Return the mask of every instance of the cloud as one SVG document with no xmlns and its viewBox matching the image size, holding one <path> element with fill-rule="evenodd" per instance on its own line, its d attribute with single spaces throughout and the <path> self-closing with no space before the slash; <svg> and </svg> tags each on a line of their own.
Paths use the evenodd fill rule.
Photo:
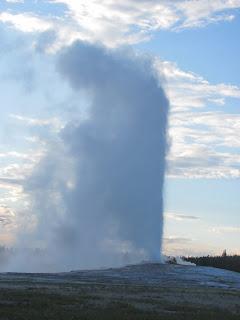
<svg viewBox="0 0 240 320">
<path fill-rule="evenodd" d="M 182 23 L 178 27 L 178 29 L 194 28 L 199 27 L 203 27 L 209 24 L 214 23 L 221 21 L 233 21 L 234 17 L 230 10 L 237 9 L 240 7 L 240 0 L 217 0 L 209 2 L 208 0 L 200 0 L 202 1 L 194 0 L 190 1 L 179 1 L 177 6 L 180 11 L 184 17 Z"/>
<path fill-rule="evenodd" d="M 165 88 L 171 103 L 170 121 L 169 134 L 171 143 L 170 152 L 168 156 L 168 176 L 172 178 L 238 178 L 240 174 L 239 148 L 240 134 L 240 117 L 238 113 L 230 113 L 226 111 L 229 102 L 229 98 L 239 101 L 240 97 L 240 87 L 221 83 L 219 84 L 212 84 L 199 75 L 191 72 L 182 70 L 174 63 L 156 58 L 155 63 L 156 69 L 161 71 L 164 75 L 166 79 L 166 83 Z"/>
<path fill-rule="evenodd" d="M 42 119 L 38 118 L 32 118 L 24 116 L 17 114 L 10 114 L 9 116 L 12 118 L 17 120 L 25 124 L 26 125 L 32 126 L 36 126 L 51 127 L 55 132 L 55 130 L 57 131 L 61 130 L 64 126 L 61 121 L 57 118 Z"/>
<path fill-rule="evenodd" d="M 23 32 L 44 32 L 52 28 L 53 28 L 53 23 L 49 22 L 46 20 L 39 17 L 37 15 L 26 13 L 13 14 L 8 12 L 3 12 L 1 13 L 0 14 L 0 21 L 4 23 L 7 23 L 13 26 L 17 29 Z"/>
<path fill-rule="evenodd" d="M 4 227 L 9 225 L 13 223 L 15 215 L 15 212 L 14 214 L 13 210 L 6 206 L 0 204 L 0 227 L 4 226 Z"/>
<path fill-rule="evenodd" d="M 167 80 L 166 90 L 167 90 L 169 98 L 171 102 L 171 109 L 173 112 L 184 111 L 192 110 L 196 108 L 197 110 L 212 104 L 214 105 L 221 106 L 225 105 L 226 101 L 226 98 L 231 98 L 240 99 L 240 87 L 235 85 L 226 84 L 222 83 L 218 84 L 211 84 L 205 79 L 199 75 L 192 72 L 182 70 L 176 65 L 178 64 L 168 61 L 163 61 L 156 57 L 155 63 L 156 69 L 161 71 L 161 74 L 164 74 Z"/>
<path fill-rule="evenodd" d="M 218 238 L 218 242 L 211 241 L 207 238 L 204 232 L 201 237 L 196 238 L 192 238 L 188 236 L 183 236 L 175 235 L 165 236 L 163 240 L 163 251 L 165 255 L 176 256 L 200 256 L 213 255 L 217 255 L 221 254 L 226 244 L 225 241 L 220 242 Z M 230 252 L 234 254 L 238 253 L 238 249 L 231 248 Z"/>
<path fill-rule="evenodd" d="M 50 29 L 57 31 L 57 47 L 70 43 L 77 39 L 93 42 L 101 42 L 111 47 L 114 47 L 125 44 L 132 44 L 148 40 L 156 30 L 166 30 L 177 31 L 190 28 L 203 27 L 209 24 L 221 21 L 232 21 L 234 18 L 234 10 L 240 8 L 240 4 L 239 0 L 219 0 L 215 1 L 210 4 L 208 0 L 198 1 L 194 0 L 188 1 L 144 0 L 140 1 L 132 0 L 124 0 L 119 3 L 107 0 L 98 1 L 94 0 L 82 1 L 84 0 L 52 0 L 50 3 L 55 5 L 62 4 L 66 6 L 65 13 L 60 17 L 50 17 L 38 16 L 34 9 L 32 13 L 18 12 L 13 14 L 9 12 L 3 12 L 0 17 L 1 21 L 11 24 L 24 32 L 42 32 Z M 32 8 L 37 6 L 42 7 L 40 2 Z"/>
<path fill-rule="evenodd" d="M 24 3 L 24 0 L 4 0 L 8 3 Z"/>
<path fill-rule="evenodd" d="M 218 227 L 213 227 L 209 228 L 209 232 L 220 234 L 233 233 L 240 233 L 240 226 L 216 226 Z"/>
<path fill-rule="evenodd" d="M 9 151 L 11 152 L 4 152 L 0 153 L 0 158 L 16 158 L 23 159 L 25 160 L 29 158 L 29 155 L 25 153 L 22 153 L 14 151 Z"/>
<path fill-rule="evenodd" d="M 0 183 L 2 184 L 6 184 L 6 185 L 11 187 L 13 186 L 17 186 L 22 184 L 22 180 L 21 179 L 17 179 L 11 178 L 0 177 Z"/>
<path fill-rule="evenodd" d="M 184 244 L 188 244 L 193 241 L 191 240 L 193 239 L 185 237 L 169 236 L 171 237 L 166 237 L 162 240 L 164 241 L 165 245 L 173 245 L 177 244 L 178 245 Z"/>
<path fill-rule="evenodd" d="M 35 164 L 36 164 L 35 161 L 26 161 L 24 164 L 20 163 L 12 163 L 0 168 L 0 175 L 3 182 L 4 177 L 6 177 L 6 179 L 13 179 L 13 181 L 23 180 L 24 178 L 30 174 Z"/>
<path fill-rule="evenodd" d="M 68 6 L 70 16 L 75 22 L 86 30 L 94 33 L 101 37 L 109 38 L 110 42 L 114 40 L 110 38 L 114 33 L 114 31 L 118 31 L 117 33 L 121 38 L 129 34 L 131 35 L 127 41 L 134 35 L 136 36 L 140 35 L 140 40 L 144 39 L 144 35 L 152 31 L 161 29 L 176 30 L 195 27 L 203 27 L 211 23 L 222 21 L 230 21 L 235 18 L 233 14 L 225 13 L 228 10 L 236 9 L 240 7 L 240 1 L 220 0 L 215 1 L 210 5 L 208 0 L 198 1 L 167 1 L 163 0 L 153 1 L 149 1 L 123 0 L 120 5 L 112 1 L 104 0 L 100 2 L 95 0 L 86 1 L 64 0 L 53 0 L 57 3 L 63 3 Z M 138 29 L 135 32 L 131 30 L 133 26 Z M 120 35 L 118 30 L 123 30 Z M 98 27 L 96 30 L 96 24 Z"/>
<path fill-rule="evenodd" d="M 46 150 L 40 149 L 32 150 L 27 153 L 22 153 L 13 151 L 11 152 L 0 153 L 0 160 L 3 160 L 3 163 L 0 163 L 0 180 L 1 186 L 6 185 L 6 186 L 13 185 L 22 185 L 27 177 L 31 174 L 35 167 L 41 160 L 44 157 Z"/>
<path fill-rule="evenodd" d="M 239 146 L 240 132 L 240 117 L 237 113 L 229 114 L 222 112 L 180 112 L 175 114 L 171 114 L 170 123 L 171 121 L 170 133 L 172 144 L 168 158 L 168 173 L 170 177 L 201 178 L 236 178 L 240 176 Z"/>
<path fill-rule="evenodd" d="M 178 221 L 190 221 L 199 220 L 200 218 L 196 216 L 192 215 L 188 215 L 176 213 L 167 212 L 166 214 L 165 212 L 165 217 L 168 219 L 170 219 Z"/>
</svg>

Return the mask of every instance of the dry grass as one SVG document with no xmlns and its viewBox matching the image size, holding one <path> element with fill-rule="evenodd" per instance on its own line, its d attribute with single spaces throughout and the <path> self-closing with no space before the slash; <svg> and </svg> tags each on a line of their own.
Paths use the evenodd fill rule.
<svg viewBox="0 0 240 320">
<path fill-rule="evenodd" d="M 67 320 L 76 319 L 94 320 L 150 320 L 154 319 L 171 320 L 240 320 L 240 289 L 227 289 L 215 287 L 193 285 L 191 281 L 184 286 L 176 279 L 168 285 L 160 282 L 156 283 L 144 283 L 144 279 L 131 281 L 124 278 L 121 282 L 121 274 L 119 279 L 111 277 L 111 273 L 106 273 L 104 277 L 100 271 L 100 277 L 96 273 L 81 273 L 60 275 L 0 275 L 0 320 L 41 320 L 45 319 L 52 320 Z M 169 275 L 171 278 L 174 269 L 170 269 Z M 169 272 L 164 269 L 165 273 Z"/>
</svg>

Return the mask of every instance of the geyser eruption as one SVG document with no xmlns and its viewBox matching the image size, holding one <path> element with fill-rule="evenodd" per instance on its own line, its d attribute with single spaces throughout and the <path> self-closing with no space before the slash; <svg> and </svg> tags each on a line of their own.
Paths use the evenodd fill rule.
<svg viewBox="0 0 240 320">
<path fill-rule="evenodd" d="M 163 221 L 163 205 L 162 192 L 164 179 L 166 146 L 166 134 L 168 110 L 168 101 L 155 73 L 151 59 L 127 52 L 110 50 L 84 43 L 77 42 L 59 54 L 57 68 L 64 81 L 68 81 L 74 90 L 79 93 L 79 97 L 84 93 L 89 105 L 88 116 L 83 120 L 69 122 L 60 133 L 60 141 L 57 146 L 51 148 L 46 156 L 36 169 L 25 187 L 31 198 L 32 208 L 38 221 L 36 229 L 33 234 L 34 240 L 41 241 L 46 247 L 46 256 L 49 260 L 44 264 L 58 270 L 115 265 L 147 259 L 155 260 L 160 258 Z"/>
</svg>

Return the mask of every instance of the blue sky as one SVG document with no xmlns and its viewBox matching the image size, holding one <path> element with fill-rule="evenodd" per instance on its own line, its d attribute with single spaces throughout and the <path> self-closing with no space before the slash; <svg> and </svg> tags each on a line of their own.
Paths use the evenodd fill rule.
<svg viewBox="0 0 240 320">
<path fill-rule="evenodd" d="M 77 1 L 71 0 L 33 1 L 29 0 L 11 1 L 2 0 L 0 4 L 0 32 L 1 42 L 0 49 L 1 59 L 0 63 L 2 96 L 0 168 L 0 190 L 2 197 L 0 213 L 4 219 L 1 226 L 1 242 L 14 246 L 15 232 L 32 218 L 21 214 L 28 205 L 20 182 L 28 175 L 44 153 L 46 148 L 46 140 L 50 141 L 76 111 L 76 104 L 79 104 L 78 97 L 60 82 L 51 64 L 52 56 L 64 47 L 79 39 L 102 44 L 111 48 L 131 47 L 135 50 L 154 56 L 156 63 L 156 71 L 165 78 L 165 89 L 169 97 L 171 106 L 169 129 L 170 145 L 165 191 L 165 252 L 171 254 L 196 254 L 220 253 L 225 249 L 233 253 L 240 253 L 240 203 L 239 199 L 240 185 L 240 117 L 239 113 L 240 101 L 240 44 L 239 40 L 240 20 L 240 0 L 186 1 L 146 1 L 124 0 L 121 5 L 110 1 Z M 9 183 L 8 178 L 19 180 L 16 184 Z M 65 111 L 58 111 L 60 105 L 66 105 Z M 86 101 L 86 97 L 82 97 L 82 106 Z M 69 96 L 74 97 L 69 104 Z M 51 90 L 47 85 L 51 81 Z"/>
<path fill-rule="evenodd" d="M 210 82 L 217 83 L 221 82 L 239 84 L 240 82 L 240 67 L 237 62 L 240 49 L 240 45 L 238 40 L 240 25 L 240 14 L 238 11 L 235 18 L 231 23 L 227 22 L 212 24 L 204 28 L 193 29 L 176 32 L 167 31 L 163 32 L 158 32 L 153 36 L 153 40 L 145 43 L 138 44 L 139 49 L 159 55 L 165 60 L 176 61 L 181 69 L 194 71 L 210 81 Z"/>
</svg>

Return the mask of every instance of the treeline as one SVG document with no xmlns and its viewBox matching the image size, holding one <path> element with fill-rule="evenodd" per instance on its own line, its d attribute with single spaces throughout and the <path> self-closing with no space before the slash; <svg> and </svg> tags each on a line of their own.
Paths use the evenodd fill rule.
<svg viewBox="0 0 240 320">
<path fill-rule="evenodd" d="M 17 258 L 20 257 L 23 259 L 28 259 L 35 256 L 36 257 L 40 258 L 38 259 L 43 259 L 45 255 L 45 254 L 44 250 L 37 248 L 15 248 L 7 247 L 0 245 L 0 272 L 2 272 L 8 264 L 13 258 Z"/>
<path fill-rule="evenodd" d="M 198 266 L 208 266 L 223 269 L 232 270 L 230 271 L 240 272 L 240 255 L 229 255 L 215 256 L 211 256 L 207 255 L 209 256 L 195 257 L 184 257 L 184 260 L 195 264 Z"/>
<path fill-rule="evenodd" d="M 0 245 L 0 270 L 1 272 L 1 267 L 7 264 L 10 258 L 15 254 L 15 250 L 12 248 L 8 248 L 4 246 Z"/>
</svg>

